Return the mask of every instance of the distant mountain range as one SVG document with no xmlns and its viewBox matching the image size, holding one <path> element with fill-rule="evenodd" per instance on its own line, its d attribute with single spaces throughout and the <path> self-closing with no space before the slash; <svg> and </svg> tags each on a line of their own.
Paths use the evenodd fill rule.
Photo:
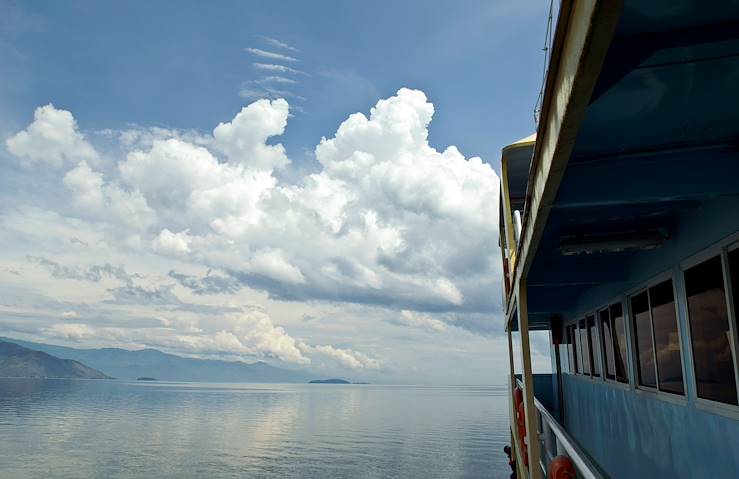
<svg viewBox="0 0 739 479">
<path fill-rule="evenodd" d="M 44 352 L 27 348 L 11 342 L 0 341 L 0 377 L 53 378 L 108 379 L 108 376 L 75 360 L 58 358 Z"/>
<path fill-rule="evenodd" d="M 83 367 L 87 366 L 114 378 L 135 380 L 140 377 L 149 377 L 167 381 L 238 382 L 305 383 L 315 375 L 306 371 L 277 368 L 264 362 L 247 363 L 236 361 L 229 361 L 188 358 L 162 352 L 154 349 L 130 350 L 117 348 L 79 349 L 38 343 L 7 338 L 0 338 L 1 341 L 18 345 L 28 349 L 66 360 L 71 360 Z M 0 377 L 4 375 L 0 369 Z"/>
</svg>

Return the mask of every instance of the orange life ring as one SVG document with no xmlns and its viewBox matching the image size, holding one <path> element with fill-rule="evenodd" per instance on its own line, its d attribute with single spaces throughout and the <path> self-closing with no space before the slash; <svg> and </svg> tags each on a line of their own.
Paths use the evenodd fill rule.
<svg viewBox="0 0 739 479">
<path fill-rule="evenodd" d="M 521 388 L 517 386 L 515 387 L 514 394 L 515 402 L 517 406 L 523 402 L 523 393 Z"/>
<path fill-rule="evenodd" d="M 556 479 L 572 479 L 576 478 L 576 470 L 573 463 L 569 457 L 560 455 L 552 459 L 549 465 L 548 470 L 547 478 Z"/>
</svg>

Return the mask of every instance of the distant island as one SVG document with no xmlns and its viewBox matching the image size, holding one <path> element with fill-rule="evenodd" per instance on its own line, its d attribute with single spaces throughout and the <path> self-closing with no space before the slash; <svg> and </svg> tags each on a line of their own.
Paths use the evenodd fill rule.
<svg viewBox="0 0 739 479">
<path fill-rule="evenodd" d="M 111 379 L 109 376 L 78 361 L 69 359 L 62 359 L 49 354 L 24 347 L 17 344 L 0 340 L 0 377 L 23 378 L 83 379 Z"/>
<path fill-rule="evenodd" d="M 311 384 L 350 384 L 352 383 L 348 381 L 343 379 L 329 379 L 321 380 L 315 379 L 317 380 L 312 380 L 308 382 Z"/>
<path fill-rule="evenodd" d="M 157 381 L 157 379 L 152 377 L 138 377 L 137 380 L 140 381 Z"/>
</svg>

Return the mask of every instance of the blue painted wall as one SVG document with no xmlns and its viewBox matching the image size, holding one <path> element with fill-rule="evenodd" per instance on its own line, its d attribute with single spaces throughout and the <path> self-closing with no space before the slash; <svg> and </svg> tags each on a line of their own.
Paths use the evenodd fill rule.
<svg viewBox="0 0 739 479">
<path fill-rule="evenodd" d="M 624 299 L 627 291 L 664 272 L 672 272 L 677 294 L 678 321 L 680 326 L 686 395 L 672 401 L 636 389 L 631 338 L 628 342 L 630 386 L 620 386 L 602 380 L 568 374 L 563 375 L 565 407 L 565 425 L 568 431 L 612 478 L 739 478 L 739 418 L 739 407 L 734 416 L 707 411 L 697 404 L 687 331 L 689 327 L 684 296 L 684 287 L 679 262 L 702 251 L 739 230 L 739 198 L 717 198 L 703 201 L 701 207 L 683 214 L 671 240 L 653 254 L 644 256 L 641 261 L 629 265 L 630 274 L 627 282 L 604 284 L 589 290 L 578 299 L 577 312 L 565 316 L 565 323 L 619 298 Z"/>
<path fill-rule="evenodd" d="M 663 400 L 583 377 L 565 374 L 563 379 L 566 402 L 565 423 L 568 431 L 589 453 L 611 478 L 739 478 L 739 421 L 697 409 L 689 405 L 673 404 Z"/>
</svg>

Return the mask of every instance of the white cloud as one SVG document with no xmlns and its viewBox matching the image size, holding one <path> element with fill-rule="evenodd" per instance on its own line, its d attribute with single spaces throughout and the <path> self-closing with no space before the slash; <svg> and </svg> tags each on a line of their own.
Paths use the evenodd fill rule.
<svg viewBox="0 0 739 479">
<path fill-rule="evenodd" d="M 269 72 L 289 73 L 292 74 L 308 76 L 308 74 L 300 70 L 289 67 L 284 65 L 276 64 L 256 62 L 252 64 L 256 69 Z"/>
<path fill-rule="evenodd" d="M 249 267 L 250 272 L 258 274 L 262 274 L 273 279 L 290 284 L 299 284 L 305 282 L 305 278 L 299 268 L 295 267 L 285 259 L 282 252 L 278 250 L 266 249 L 256 253 L 254 258 Z"/>
<path fill-rule="evenodd" d="M 296 58 L 286 55 L 278 53 L 267 51 L 257 48 L 246 48 L 245 50 L 253 55 L 271 60 L 283 61 L 294 62 L 298 61 Z"/>
<path fill-rule="evenodd" d="M 51 104 L 37 108 L 34 113 L 34 120 L 26 129 L 19 132 L 6 140 L 7 149 L 26 166 L 32 166 L 37 163 L 47 165 L 53 168 L 60 168 L 66 163 L 75 163 L 81 160 L 95 161 L 98 157 L 97 153 L 78 130 L 76 122 L 71 113 L 65 110 L 57 109 Z"/>
<path fill-rule="evenodd" d="M 433 318 L 429 315 L 408 310 L 404 310 L 400 312 L 399 321 L 409 326 L 441 332 L 447 330 L 447 325 L 442 321 Z"/>
<path fill-rule="evenodd" d="M 497 284 L 496 255 L 492 248 L 496 231 L 498 176 L 478 158 L 466 159 L 453 145 L 441 153 L 428 145 L 428 126 L 435 110 L 421 91 L 402 89 L 395 96 L 378 102 L 368 117 L 361 113 L 350 114 L 331 139 L 322 139 L 314 154 L 323 169 L 293 184 L 280 183 L 272 171 L 290 165 L 282 144 L 266 142 L 285 131 L 289 109 L 286 100 L 259 100 L 243 108 L 230 122 L 219 123 L 210 139 L 200 137 L 200 145 L 178 138 L 155 138 L 147 149 L 135 141 L 122 144 L 132 148 L 118 164 L 119 177 L 107 180 L 83 161 L 65 175 L 64 181 L 81 216 L 107 222 L 119 237 L 136 238 L 129 245 L 150 244 L 153 253 L 187 257 L 194 263 L 229 271 L 251 286 L 265 289 L 277 297 L 339 301 L 386 305 L 403 309 L 483 311 L 493 305 L 489 291 Z"/>
<path fill-rule="evenodd" d="M 287 84 L 293 84 L 298 83 L 294 80 L 286 77 L 273 75 L 274 76 L 269 76 L 258 79 L 253 81 L 253 83 L 258 84 L 278 83 Z"/>
<path fill-rule="evenodd" d="M 46 335 L 58 338 L 72 340 L 79 340 L 95 338 L 97 333 L 95 329 L 85 324 L 77 323 L 59 323 L 51 326 L 43 331 Z"/>
<path fill-rule="evenodd" d="M 117 148 L 104 155 L 118 166 L 96 169 L 94 163 L 71 153 L 59 153 L 59 166 L 66 165 L 61 181 L 69 197 L 38 197 L 58 217 L 72 216 L 97 236 L 89 236 L 87 252 L 99 243 L 129 261 L 149 262 L 158 268 L 159 280 L 139 281 L 99 293 L 110 307 L 140 308 L 141 316 L 160 318 L 166 310 L 185 313 L 165 317 L 171 324 L 151 337 L 139 332 L 136 339 L 188 350 L 274 357 L 297 364 L 308 364 L 312 357 L 326 358 L 350 368 L 378 369 L 380 362 L 353 349 L 310 345 L 301 337 L 300 343 L 262 311 L 224 318 L 240 308 L 239 304 L 190 306 L 181 298 L 209 296 L 192 271 L 217 270 L 223 289 L 233 296 L 247 288 L 261 300 L 288 299 L 298 305 L 318 302 L 371 305 L 392 310 L 400 323 L 416 329 L 453 330 L 428 312 L 481 313 L 497 305 L 497 250 L 498 179 L 491 167 L 477 158 L 465 158 L 453 145 L 440 152 L 428 144 L 428 128 L 435 109 L 421 91 L 401 89 L 392 97 L 378 102 L 369 112 L 350 115 L 330 138 L 323 138 L 315 149 L 318 171 L 288 183 L 274 173 L 292 167 L 284 147 L 273 139 L 285 132 L 290 107 L 284 99 L 256 101 L 240 110 L 232 120 L 217 125 L 211 135 L 134 127 L 128 134 L 107 135 Z M 22 163 L 41 168 L 40 160 L 29 161 L 28 152 L 60 151 L 57 143 L 34 143 L 30 140 L 9 151 Z M 51 250 L 63 257 L 66 248 L 74 248 L 69 257 L 84 253 L 67 239 L 77 235 L 76 226 Z M 70 113 L 56 133 L 83 140 Z M 48 329 L 51 334 L 85 335 L 85 331 Z M 92 157 L 101 157 L 86 142 Z M 65 304 L 60 312 L 77 306 Z M 24 132 L 34 132 L 33 123 Z M 97 326 L 98 336 L 106 330 Z"/>
<path fill-rule="evenodd" d="M 155 212 L 149 207 L 145 198 L 137 191 L 126 191 L 117 183 L 105 183 L 103 175 L 91 169 L 87 162 L 81 161 L 75 168 L 68 171 L 62 181 L 72 194 L 72 201 L 79 211 L 90 218 L 115 223 L 119 223 L 131 229 L 146 227 L 154 221 Z"/>
<path fill-rule="evenodd" d="M 297 52 L 299 50 L 286 43 L 271 37 L 265 36 L 260 36 L 263 40 L 272 46 L 288 50 Z"/>
<path fill-rule="evenodd" d="M 300 344 L 300 348 L 308 354 L 321 356 L 333 359 L 343 367 L 348 369 L 357 370 L 370 369 L 377 370 L 381 368 L 381 364 L 379 360 L 370 357 L 360 352 L 349 349 L 342 349 L 327 345 L 310 346 L 306 344 Z"/>
<path fill-rule="evenodd" d="M 174 233 L 165 228 L 160 233 L 153 241 L 153 246 L 154 250 L 166 255 L 179 255 L 188 253 L 190 251 L 189 244 L 192 239 L 186 230 L 178 233 Z"/>
<path fill-rule="evenodd" d="M 282 145 L 269 145 L 265 143 L 270 137 L 282 134 L 286 128 L 289 109 L 288 104 L 284 99 L 270 100 L 259 100 L 242 109 L 231 122 L 221 123 L 213 130 L 213 146 L 226 154 L 230 162 L 242 164 L 247 167 L 262 170 L 271 170 L 275 168 L 284 168 L 289 162 Z"/>
</svg>

